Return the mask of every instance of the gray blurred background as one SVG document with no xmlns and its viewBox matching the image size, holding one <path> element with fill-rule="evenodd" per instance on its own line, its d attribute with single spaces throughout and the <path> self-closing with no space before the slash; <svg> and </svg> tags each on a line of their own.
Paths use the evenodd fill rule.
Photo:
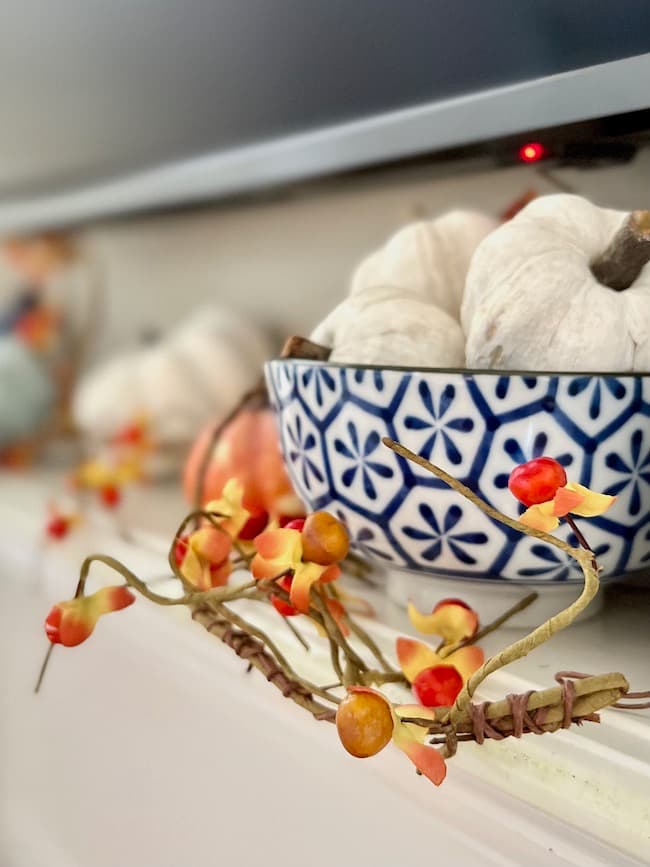
<svg viewBox="0 0 650 867">
<path fill-rule="evenodd" d="M 506 2 L 424 0 L 376 0 L 352 3 L 347 0 L 111 0 L 4 0 L 0 20 L 0 204 L 74 190 L 155 167 L 273 139 L 440 101 L 452 97 L 649 52 L 650 48 L 650 4 L 645 0 L 554 0 Z M 442 141 L 460 143 L 480 137 L 478 114 L 467 110 L 452 132 L 434 121 L 420 130 L 409 148 L 426 152 Z M 573 97 L 573 117 L 611 113 L 611 96 L 620 108 L 633 83 L 624 88 L 599 87 L 598 102 Z M 388 137 L 352 155 L 348 162 L 356 165 L 400 156 L 400 140 Z M 563 97 L 561 93 L 534 105 L 539 127 L 552 122 Z M 189 187 L 176 190 L 175 201 L 192 200 L 198 193 Z M 313 175 L 332 156 L 326 153 L 302 172 Z M 499 119 L 504 127 L 514 124 L 515 105 Z M 131 206 L 147 207 L 146 192 Z M 237 192 L 239 180 L 227 192 Z M 118 212 L 120 204 L 105 207 Z"/>
</svg>

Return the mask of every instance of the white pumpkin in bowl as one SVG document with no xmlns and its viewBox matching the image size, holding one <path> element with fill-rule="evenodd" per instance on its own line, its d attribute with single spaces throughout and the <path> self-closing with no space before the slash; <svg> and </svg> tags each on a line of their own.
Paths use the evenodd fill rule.
<svg viewBox="0 0 650 867">
<path fill-rule="evenodd" d="M 617 290 L 603 284 L 591 270 L 624 229 L 631 215 L 620 211 L 601 208 L 578 196 L 562 194 L 538 198 L 479 244 L 469 269 L 462 306 L 462 323 L 467 337 L 466 355 L 467 367 L 546 371 L 650 371 L 650 265 L 643 266 L 627 288 Z"/>
<path fill-rule="evenodd" d="M 372 254 L 358 266 L 353 276 L 349 296 L 312 332 L 311 339 L 332 349 L 330 360 L 353 364 L 376 364 L 433 367 L 454 367 L 464 364 L 464 338 L 459 324 L 460 306 L 465 278 L 473 252 L 481 240 L 498 225 L 497 221 L 482 214 L 464 211 L 452 211 L 434 220 L 415 223 L 400 230 L 379 250 Z"/>
<path fill-rule="evenodd" d="M 437 306 L 412 297 L 398 296 L 389 288 L 378 288 L 367 295 L 350 297 L 340 304 L 310 336 L 316 343 L 332 348 L 329 361 L 350 364 L 377 364 L 393 366 L 437 367 L 455 367 L 464 364 L 464 339 L 459 323 Z"/>
</svg>

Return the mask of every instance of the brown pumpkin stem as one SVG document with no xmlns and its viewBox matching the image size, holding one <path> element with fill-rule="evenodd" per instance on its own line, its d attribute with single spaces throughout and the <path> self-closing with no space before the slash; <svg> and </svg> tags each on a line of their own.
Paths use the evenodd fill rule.
<svg viewBox="0 0 650 867">
<path fill-rule="evenodd" d="M 291 358 L 307 360 L 328 360 L 331 353 L 331 349 L 299 336 L 291 336 L 286 340 L 281 353 L 281 358 Z"/>
<path fill-rule="evenodd" d="M 650 261 L 650 210 L 639 210 L 631 213 L 602 254 L 591 263 L 591 271 L 600 283 L 616 291 L 622 291 L 630 287 L 639 275 L 644 266 Z"/>
<path fill-rule="evenodd" d="M 539 196 L 538 192 L 533 188 L 528 188 L 525 192 L 509 203 L 507 207 L 499 214 L 499 219 L 503 222 L 507 222 L 513 218 L 531 202 Z"/>
</svg>

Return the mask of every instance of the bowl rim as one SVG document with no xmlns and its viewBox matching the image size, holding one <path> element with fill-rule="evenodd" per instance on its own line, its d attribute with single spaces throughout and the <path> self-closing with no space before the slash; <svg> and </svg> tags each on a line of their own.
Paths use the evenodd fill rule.
<svg viewBox="0 0 650 867">
<path fill-rule="evenodd" d="M 266 361 L 265 366 L 275 364 L 302 365 L 343 369 L 358 370 L 397 372 L 417 374 L 457 374 L 469 377 L 481 376 L 504 377 L 568 377 L 572 378 L 583 377 L 596 377 L 637 379 L 650 377 L 650 371 L 646 372 L 624 371 L 620 372 L 612 371 L 566 371 L 546 370 L 542 371 L 528 370 L 516 370 L 482 369 L 455 367 L 414 367 L 395 365 L 357 364 L 308 359 L 275 357 Z"/>
</svg>

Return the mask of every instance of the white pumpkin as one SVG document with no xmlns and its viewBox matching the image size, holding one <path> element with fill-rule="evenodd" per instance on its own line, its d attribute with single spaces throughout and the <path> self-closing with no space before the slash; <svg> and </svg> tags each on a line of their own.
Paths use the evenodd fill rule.
<svg viewBox="0 0 650 867">
<path fill-rule="evenodd" d="M 458 366 L 464 363 L 463 335 L 459 324 L 460 306 L 466 273 L 473 253 L 479 242 L 498 225 L 496 220 L 481 214 L 462 211 L 452 211 L 434 220 L 415 223 L 400 230 L 385 245 L 362 262 L 353 275 L 349 296 L 312 332 L 311 340 L 332 348 L 331 360 L 344 363 L 419 366 Z"/>
<path fill-rule="evenodd" d="M 319 344 L 333 347 L 329 360 L 339 363 L 419 367 L 456 367 L 464 364 L 464 338 L 459 323 L 436 305 L 410 297 L 396 297 L 393 291 L 379 289 L 367 297 L 352 296 L 341 303 L 311 337 Z"/>
<path fill-rule="evenodd" d="M 74 418 L 83 435 L 95 443 L 104 442 L 139 417 L 146 417 L 153 439 L 161 446 L 176 446 L 190 443 L 205 423 L 229 412 L 243 393 L 259 379 L 263 363 L 270 353 L 267 341 L 257 328 L 234 313 L 216 308 L 210 308 L 198 312 L 154 346 L 134 349 L 112 359 L 88 373 L 77 388 L 73 403 Z"/>
<path fill-rule="evenodd" d="M 466 275 L 474 252 L 481 241 L 498 226 L 498 220 L 483 214 L 471 211 L 453 210 L 431 221 L 422 221 L 406 226 L 389 239 L 385 245 L 362 262 L 353 275 L 350 293 L 351 297 L 363 295 L 376 287 L 393 288 L 396 292 L 415 296 L 420 300 L 436 305 L 458 321 Z"/>
<path fill-rule="evenodd" d="M 629 288 L 618 292 L 600 284 L 589 267 L 606 249 L 629 215 L 623 212 L 599 208 L 587 200 L 573 195 L 555 195 L 537 198 L 510 221 L 486 238 L 477 249 L 468 272 L 462 307 L 462 323 L 467 338 L 466 357 L 468 367 L 544 371 L 650 371 L 650 265 L 645 266 Z"/>
</svg>

